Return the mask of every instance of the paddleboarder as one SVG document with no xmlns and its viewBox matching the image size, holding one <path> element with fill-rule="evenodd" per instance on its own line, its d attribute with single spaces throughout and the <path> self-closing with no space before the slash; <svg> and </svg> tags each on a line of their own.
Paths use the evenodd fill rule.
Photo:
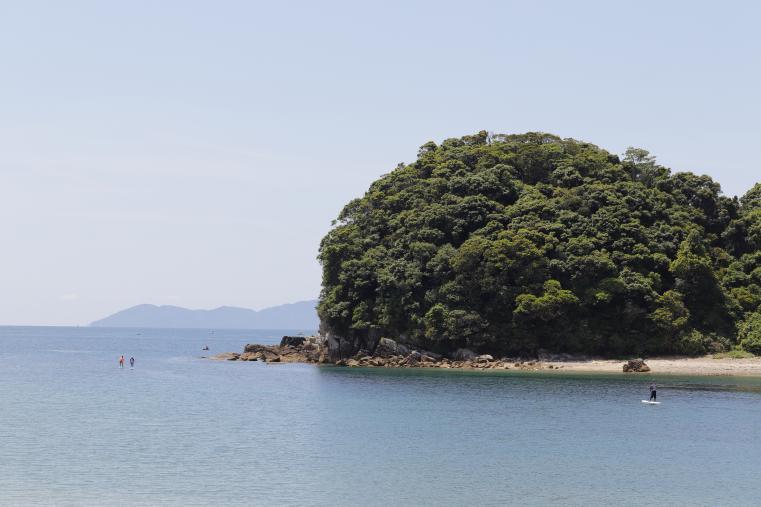
<svg viewBox="0 0 761 507">
<path fill-rule="evenodd" d="M 122 354 L 119 359 L 119 367 L 122 368 L 124 367 L 124 357 Z"/>
<path fill-rule="evenodd" d="M 129 360 L 131 368 L 135 367 L 134 366 L 135 361 L 134 357 L 130 357 L 130 360 Z"/>
<path fill-rule="evenodd" d="M 655 402 L 656 400 L 656 385 L 653 381 L 649 386 L 650 392 L 650 396 L 649 401 Z"/>
</svg>

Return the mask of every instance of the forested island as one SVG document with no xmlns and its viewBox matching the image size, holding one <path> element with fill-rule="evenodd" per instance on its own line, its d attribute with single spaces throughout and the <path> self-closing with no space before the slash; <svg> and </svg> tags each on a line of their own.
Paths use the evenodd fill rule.
<svg viewBox="0 0 761 507">
<path fill-rule="evenodd" d="M 621 157 L 588 143 L 543 133 L 492 135 L 485 132 L 421 146 L 415 162 L 401 165 L 372 184 L 365 195 L 348 203 L 320 245 L 319 256 L 323 269 L 323 288 L 318 307 L 322 328 L 334 355 L 348 357 L 362 349 L 373 353 L 382 337 L 447 355 L 462 347 L 495 355 L 532 355 L 545 351 L 608 356 L 674 354 L 698 355 L 738 348 L 761 355 L 761 183 L 739 198 L 722 196 L 720 185 L 708 177 L 685 172 L 671 173 L 644 150 L 631 148 Z"/>
</svg>

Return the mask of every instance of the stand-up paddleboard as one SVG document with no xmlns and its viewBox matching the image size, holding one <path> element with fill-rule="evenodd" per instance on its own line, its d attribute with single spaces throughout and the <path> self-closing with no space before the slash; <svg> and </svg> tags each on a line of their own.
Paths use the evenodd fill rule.
<svg viewBox="0 0 761 507">
<path fill-rule="evenodd" d="M 641 399 L 642 403 L 649 404 L 653 404 L 653 405 L 657 404 L 661 404 L 661 402 L 655 401 L 642 400 Z"/>
</svg>

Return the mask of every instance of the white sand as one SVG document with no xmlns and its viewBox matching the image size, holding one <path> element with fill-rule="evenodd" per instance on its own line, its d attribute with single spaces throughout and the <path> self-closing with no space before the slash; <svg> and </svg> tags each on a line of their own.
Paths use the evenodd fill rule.
<svg viewBox="0 0 761 507">
<path fill-rule="evenodd" d="M 658 358 L 646 359 L 645 363 L 652 369 L 650 373 L 663 374 L 702 375 L 735 376 L 761 376 L 761 357 L 742 359 L 732 359 L 726 358 L 716 359 L 711 356 L 694 358 Z M 585 361 L 574 361 L 542 362 L 545 367 L 551 365 L 562 371 L 595 372 L 604 373 L 623 373 L 623 365 L 626 361 L 616 360 L 589 360 Z M 629 373 L 626 375 L 639 375 L 636 373 Z"/>
</svg>

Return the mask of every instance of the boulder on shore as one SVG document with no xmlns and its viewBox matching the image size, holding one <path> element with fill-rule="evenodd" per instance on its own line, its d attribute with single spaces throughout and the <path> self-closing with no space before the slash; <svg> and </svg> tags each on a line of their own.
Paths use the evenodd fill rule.
<svg viewBox="0 0 761 507">
<path fill-rule="evenodd" d="M 258 344 L 247 344 L 244 348 L 244 353 L 253 353 L 269 351 L 273 347 L 265 345 Z"/>
<path fill-rule="evenodd" d="M 413 351 L 407 355 L 399 364 L 406 366 L 416 366 L 419 362 L 421 358 L 421 354 L 417 351 Z"/>
<path fill-rule="evenodd" d="M 623 372 L 649 372 L 650 370 L 649 366 L 645 363 L 643 359 L 633 359 L 626 362 L 623 366 Z"/>
<path fill-rule="evenodd" d="M 285 336 L 279 345 L 247 344 L 244 349 L 244 353 L 237 355 L 229 360 L 254 361 L 261 361 L 269 363 L 286 362 L 319 362 L 324 351 L 318 340 L 314 337 L 291 337 Z"/>
<path fill-rule="evenodd" d="M 261 353 L 261 359 L 265 362 L 269 363 L 270 362 L 281 362 L 281 357 L 278 353 L 271 351 L 265 351 Z"/>
<path fill-rule="evenodd" d="M 239 359 L 240 355 L 240 354 L 232 352 L 226 352 L 228 353 L 223 353 L 215 355 L 210 357 L 210 359 L 215 360 L 227 360 L 234 361 Z"/>
<path fill-rule="evenodd" d="M 443 355 L 441 354 L 430 351 L 420 351 L 421 354 L 427 356 L 431 358 L 435 361 L 440 361 L 443 359 Z"/>
<path fill-rule="evenodd" d="M 280 347 L 284 347 L 288 346 L 292 347 L 297 348 L 301 347 L 306 341 L 306 337 L 302 336 L 283 336 L 280 343 Z"/>
<path fill-rule="evenodd" d="M 375 356 L 387 358 L 398 354 L 398 345 L 396 341 L 389 338 L 381 337 L 375 350 Z"/>
<path fill-rule="evenodd" d="M 452 355 L 452 359 L 456 361 L 466 361 L 474 359 L 477 355 L 472 350 L 464 348 L 458 348 Z"/>
</svg>

